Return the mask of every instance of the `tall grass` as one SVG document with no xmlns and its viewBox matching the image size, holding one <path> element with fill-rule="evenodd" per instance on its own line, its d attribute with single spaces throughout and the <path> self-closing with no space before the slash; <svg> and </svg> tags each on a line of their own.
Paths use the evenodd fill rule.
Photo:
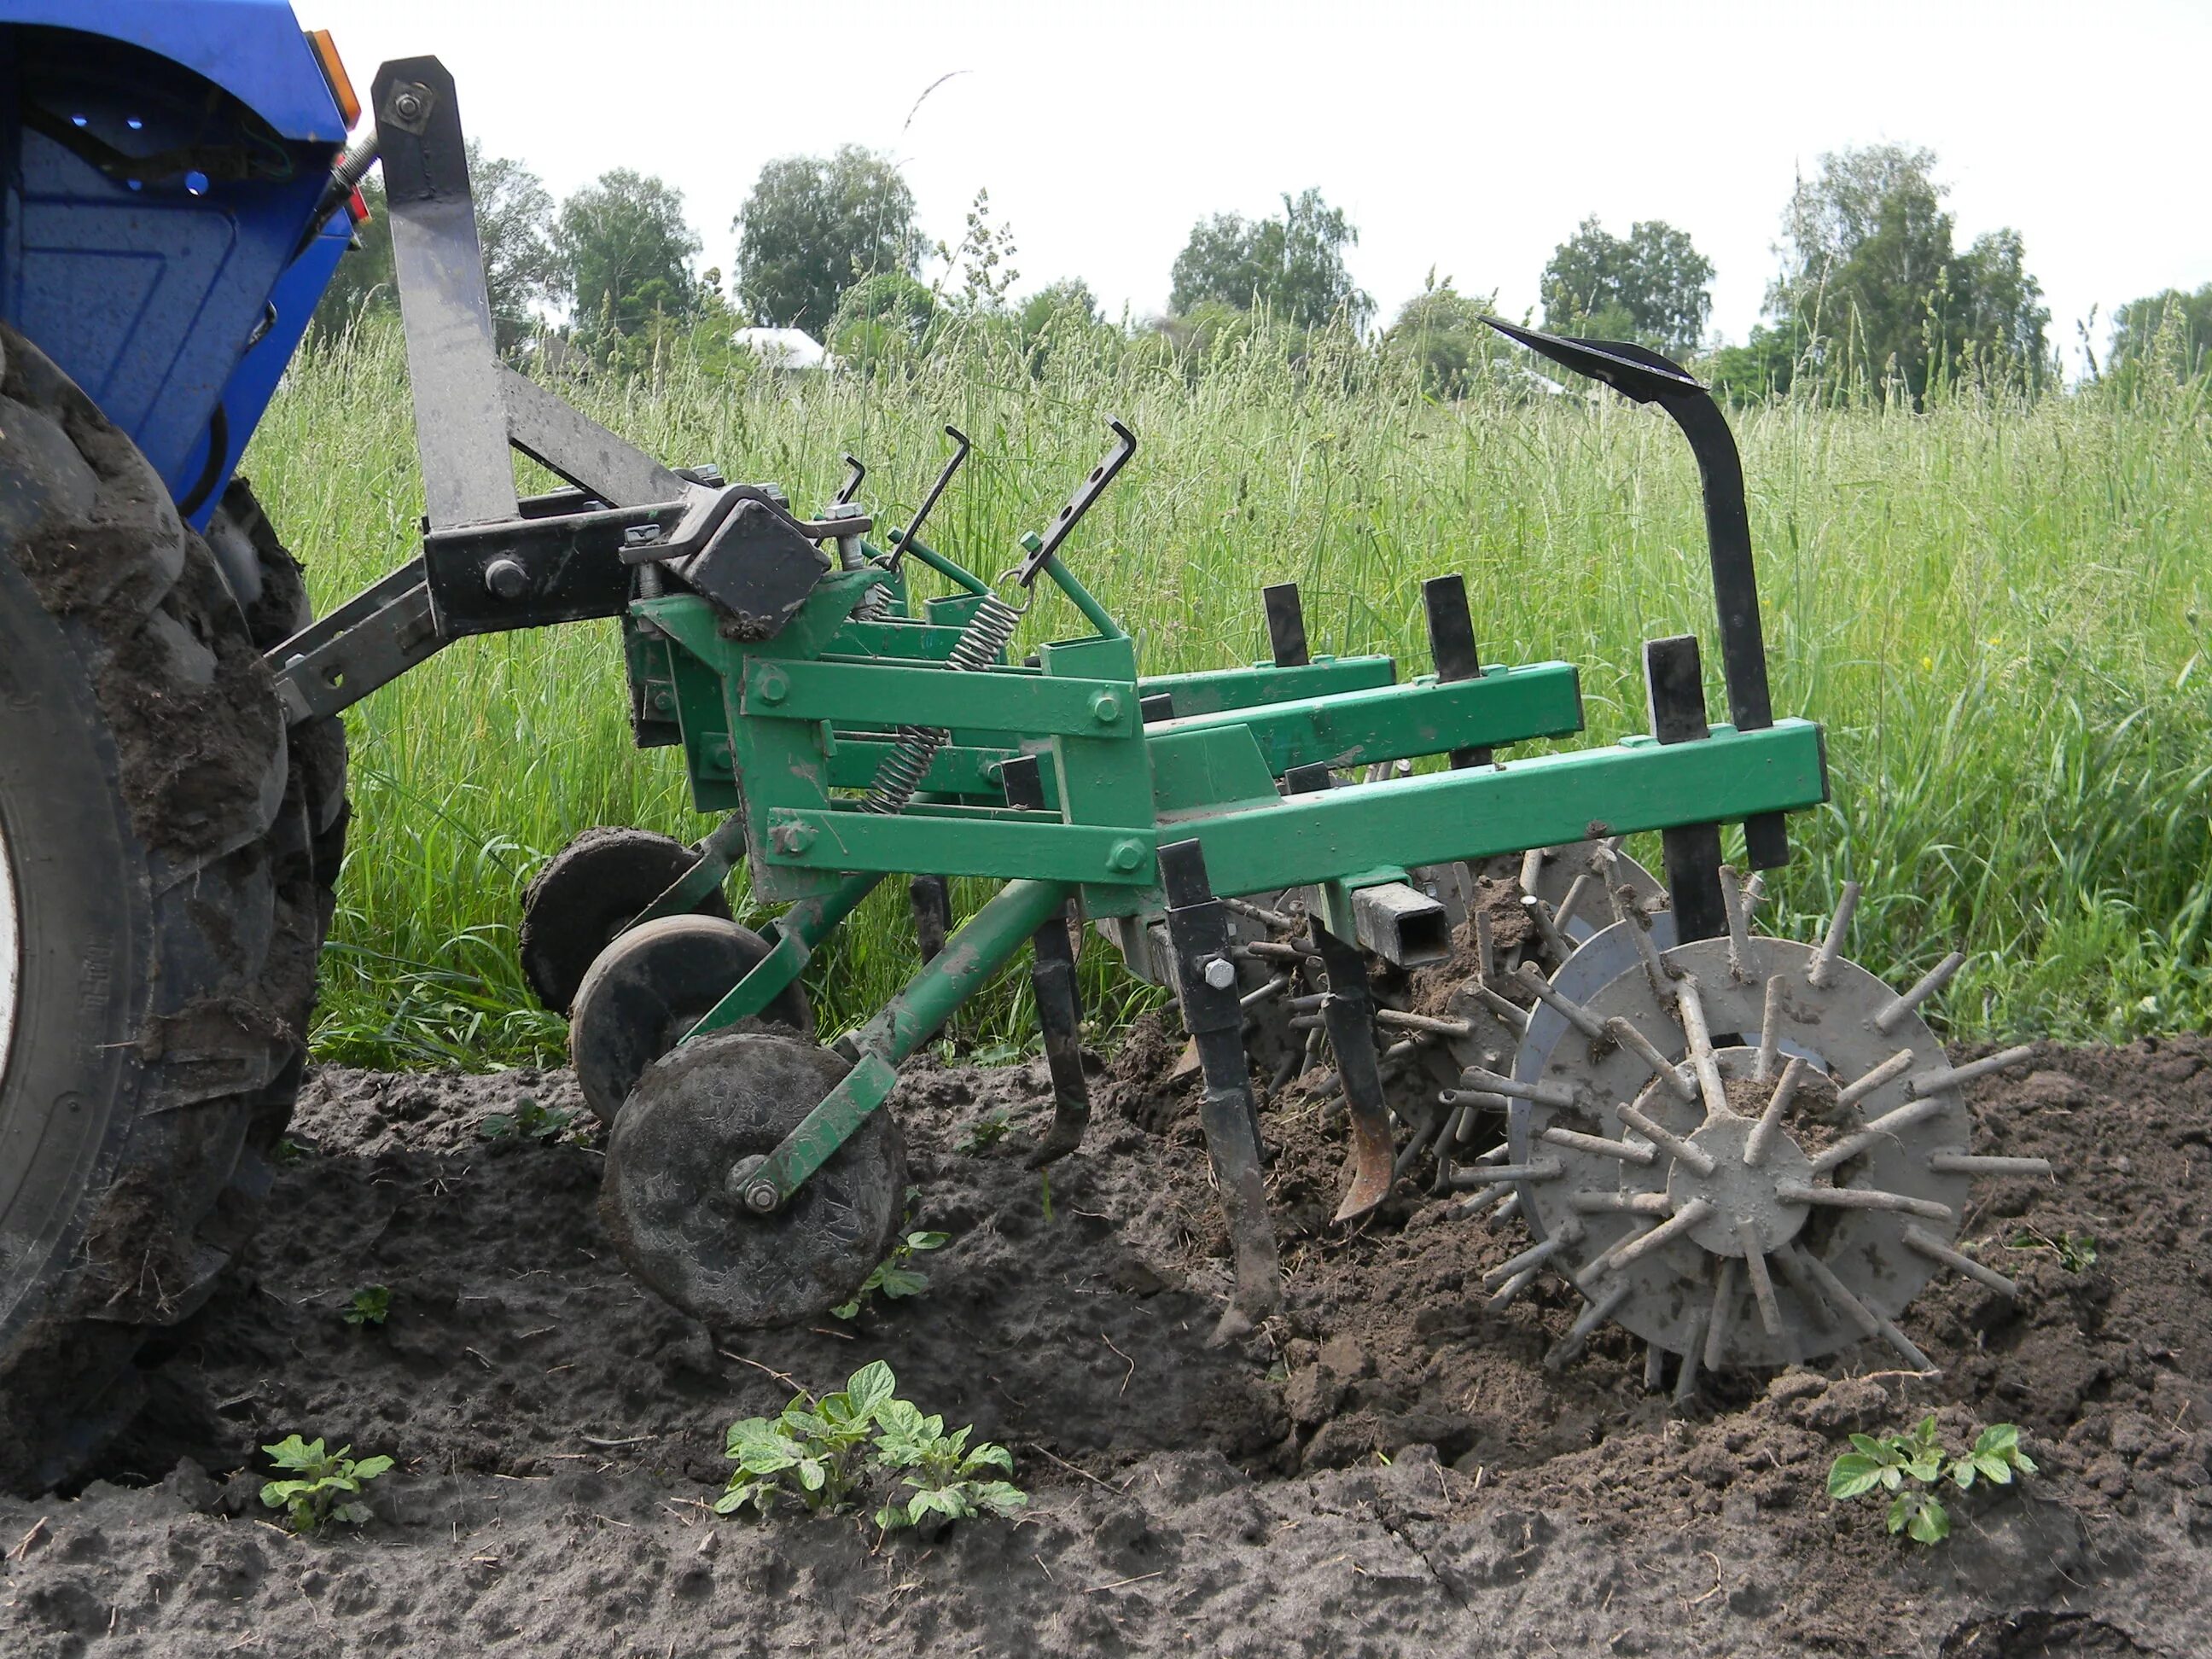
<svg viewBox="0 0 2212 1659">
<path fill-rule="evenodd" d="M 2212 518 L 2212 417 L 2199 381 L 2026 402 L 1953 397 L 1927 412 L 1784 404 L 1739 415 L 1778 708 L 1826 722 L 1835 799 L 1804 817 L 1767 925 L 1809 937 L 1847 878 L 1867 884 L 1852 952 L 1878 973 L 1908 976 L 1955 945 L 1974 953 L 1942 1008 L 1957 1035 L 2085 1038 L 2204 1027 L 2212 1013 L 2212 719 L 2204 661 Z M 1684 445 L 1663 417 L 1613 399 L 1516 402 L 1496 386 L 1440 407 L 1403 377 L 1346 359 L 1291 370 L 1258 348 L 1189 371 L 1145 353 L 1059 352 L 1040 377 L 983 343 L 873 377 L 729 380 L 678 362 L 658 374 L 571 389 L 583 408 L 663 457 L 784 483 L 801 505 L 826 497 L 848 449 L 868 459 L 872 498 L 903 513 L 939 461 L 947 420 L 974 435 L 977 454 L 933 523 L 934 538 L 990 573 L 1101 452 L 1108 412 L 1129 419 L 1144 448 L 1067 550 L 1071 561 L 1138 635 L 1149 672 L 1224 665 L 1265 656 L 1258 586 L 1300 580 L 1317 650 L 1390 652 L 1425 668 L 1419 581 L 1443 570 L 1468 576 L 1486 660 L 1566 659 L 1580 665 L 1591 741 L 1641 729 L 1640 640 L 1711 625 L 1697 477 Z M 498 1063 L 557 1054 L 561 1025 L 532 1006 L 513 958 L 521 890 L 537 865 L 586 826 L 611 822 L 698 834 L 672 753 L 631 748 L 612 623 L 464 641 L 351 712 L 356 816 L 317 1042 L 325 1054 L 376 1063 Z M 394 331 L 374 326 L 295 366 L 256 439 L 246 466 L 325 607 L 415 551 L 420 497 L 403 359 Z M 902 897 L 886 890 L 862 912 L 810 975 L 828 1030 L 865 1017 L 911 968 Z M 963 1017 L 971 1042 L 1025 1042 L 1020 984 L 1012 978 Z M 1133 995 L 1106 963 L 1086 958 L 1094 1015 L 1110 1027 Z M 1073 633 L 1073 614 L 1043 600 L 1035 629 Z"/>
</svg>

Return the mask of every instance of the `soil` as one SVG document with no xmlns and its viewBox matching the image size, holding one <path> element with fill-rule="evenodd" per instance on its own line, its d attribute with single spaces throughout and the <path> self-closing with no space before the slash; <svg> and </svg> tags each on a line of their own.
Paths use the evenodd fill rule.
<svg viewBox="0 0 2212 1659">
<path fill-rule="evenodd" d="M 171 1341 L 150 1407 L 81 1492 L 0 1504 L 0 1651 L 11 1656 L 515 1652 L 532 1655 L 1003 1654 L 1936 1654 L 1954 1659 L 2212 1652 L 2212 1041 L 2038 1051 L 2033 1067 L 1975 1085 L 1978 1149 L 2053 1158 L 2057 1178 L 1984 1182 L 1966 1235 L 2021 1286 L 2016 1304 L 1957 1279 L 1933 1286 L 1903 1322 L 1943 1370 L 1925 1381 L 1870 1349 L 1824 1370 L 1721 1377 L 1686 1410 L 1642 1388 L 1643 1355 L 1610 1327 L 1556 1374 L 1542 1360 L 1576 1310 L 1557 1282 L 1489 1314 L 1480 1276 L 1527 1243 L 1517 1223 L 1484 1224 L 1408 1179 L 1378 1217 L 1347 1237 L 1327 1228 L 1344 1155 L 1324 1091 L 1295 1088 L 1265 1109 L 1286 1308 L 1241 1346 L 1206 1346 L 1231 1283 L 1188 1090 L 1159 1085 L 1181 1042 L 1151 1030 L 1099 1078 L 1089 1145 L 1042 1178 L 1020 1163 L 1050 1115 L 1042 1063 L 988 1073 L 915 1064 L 895 1097 L 916 1184 L 915 1224 L 949 1232 L 923 1294 L 787 1331 L 715 1336 L 633 1283 L 612 1255 L 595 1209 L 600 1153 L 567 1139 L 483 1138 L 489 1115 L 581 1107 L 566 1073 L 392 1077 L 326 1068 L 309 1080 L 265 1228 L 246 1265 Z M 857 1519 L 717 1520 L 723 1427 L 881 1358 L 907 1397 L 1012 1449 L 1028 1513 L 885 1540 Z M 1958 1494 L 1950 1540 L 1928 1550 L 1887 1535 L 1875 1503 L 1832 1504 L 1823 1477 L 1850 1431 L 1902 1428 L 1932 1409 L 1954 1443 L 1990 1421 L 2017 1422 L 2040 1472 L 2021 1487 Z M 369 1492 L 373 1521 L 301 1540 L 270 1523 L 256 1447 L 295 1431 L 400 1460 Z M 392 1288 L 385 1325 L 349 1327 L 341 1310 L 364 1285 Z M 987 1148 L 972 1132 L 1002 1113 L 1014 1127 Z"/>
</svg>

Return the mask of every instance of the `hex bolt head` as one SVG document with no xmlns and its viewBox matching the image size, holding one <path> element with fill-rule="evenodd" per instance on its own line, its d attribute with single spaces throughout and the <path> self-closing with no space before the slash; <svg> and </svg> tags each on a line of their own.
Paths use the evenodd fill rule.
<svg viewBox="0 0 2212 1659">
<path fill-rule="evenodd" d="M 1137 869 L 1146 856 L 1143 843 L 1133 839 L 1125 839 L 1114 843 L 1108 852 L 1107 861 L 1109 867 L 1117 872 L 1128 872 Z"/>
<path fill-rule="evenodd" d="M 765 1157 L 756 1155 L 740 1160 L 732 1167 L 726 1179 L 726 1190 L 748 1210 L 759 1214 L 773 1213 L 780 1206 L 779 1195 L 774 1182 L 756 1179 L 756 1174 L 766 1162 Z"/>
<path fill-rule="evenodd" d="M 512 558 L 502 557 L 493 560 L 485 568 L 483 580 L 488 592 L 502 601 L 511 601 L 520 598 L 526 592 L 530 585 L 529 574 L 525 567 Z"/>
<path fill-rule="evenodd" d="M 1208 986 L 1217 990 L 1225 990 L 1236 984 L 1237 974 L 1234 964 L 1224 957 L 1218 956 L 1206 959 L 1201 967 L 1202 978 Z"/>
<path fill-rule="evenodd" d="M 781 669 L 771 666 L 764 669 L 757 675 L 754 683 L 755 690 L 763 702 L 772 704 L 782 702 L 789 696 L 790 684 L 787 674 Z"/>
<path fill-rule="evenodd" d="M 1090 707 L 1094 719 L 1100 724 L 1110 724 L 1119 719 L 1121 713 L 1121 702 L 1117 695 L 1110 691 L 1100 691 L 1092 697 Z"/>
<path fill-rule="evenodd" d="M 423 103 L 419 94 L 411 90 L 404 90 L 396 94 L 393 103 L 394 111 L 403 118 L 411 120 L 419 118 L 423 112 Z"/>
</svg>

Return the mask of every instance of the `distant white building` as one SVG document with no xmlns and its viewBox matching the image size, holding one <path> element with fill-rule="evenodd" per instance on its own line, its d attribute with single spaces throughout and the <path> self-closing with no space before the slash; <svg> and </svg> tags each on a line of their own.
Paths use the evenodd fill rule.
<svg viewBox="0 0 2212 1659">
<path fill-rule="evenodd" d="M 732 344 L 752 350 L 770 368 L 794 371 L 823 367 L 830 359 L 823 346 L 805 331 L 795 328 L 747 327 L 733 330 Z"/>
</svg>

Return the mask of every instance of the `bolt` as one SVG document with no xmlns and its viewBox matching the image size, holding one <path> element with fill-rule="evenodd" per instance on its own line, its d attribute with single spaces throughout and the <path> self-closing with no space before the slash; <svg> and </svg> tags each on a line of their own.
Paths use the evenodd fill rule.
<svg viewBox="0 0 2212 1659">
<path fill-rule="evenodd" d="M 1132 872 L 1138 868 L 1146 855 L 1143 843 L 1133 839 L 1125 839 L 1114 843 L 1109 850 L 1107 860 L 1109 868 L 1118 872 Z"/>
<path fill-rule="evenodd" d="M 1094 719 L 1101 724 L 1111 724 L 1120 718 L 1120 702 L 1116 694 L 1110 691 L 1100 691 L 1093 696 L 1090 706 Z"/>
<path fill-rule="evenodd" d="M 672 691 L 665 688 L 659 688 L 653 692 L 652 705 L 656 711 L 665 713 L 673 709 L 675 700 Z"/>
<path fill-rule="evenodd" d="M 394 112 L 404 119 L 412 120 L 419 118 L 423 110 L 422 100 L 415 91 L 406 90 L 396 94 L 393 104 Z"/>
<path fill-rule="evenodd" d="M 512 558 L 502 557 L 491 561 L 483 572 L 483 582 L 488 592 L 502 601 L 511 601 L 521 597 L 530 586 L 529 574 L 524 566 Z"/>
<path fill-rule="evenodd" d="M 781 669 L 771 666 L 763 670 L 756 678 L 754 684 L 757 693 L 764 702 L 774 704 L 784 702 L 789 694 L 790 684 L 787 675 Z"/>
<path fill-rule="evenodd" d="M 1215 956 L 1206 960 L 1201 966 L 1202 977 L 1208 986 L 1218 990 L 1226 990 L 1236 983 L 1237 975 L 1234 964 L 1224 957 Z"/>
<path fill-rule="evenodd" d="M 1033 531 L 1024 532 L 1017 543 L 1024 552 L 1033 555 L 1040 551 L 1043 544 L 1042 537 Z"/>
<path fill-rule="evenodd" d="M 768 1159 L 763 1156 L 757 1155 L 739 1160 L 732 1166 L 726 1179 L 726 1190 L 748 1210 L 759 1214 L 773 1213 L 780 1206 L 781 1198 L 774 1182 L 755 1178 Z"/>
</svg>

